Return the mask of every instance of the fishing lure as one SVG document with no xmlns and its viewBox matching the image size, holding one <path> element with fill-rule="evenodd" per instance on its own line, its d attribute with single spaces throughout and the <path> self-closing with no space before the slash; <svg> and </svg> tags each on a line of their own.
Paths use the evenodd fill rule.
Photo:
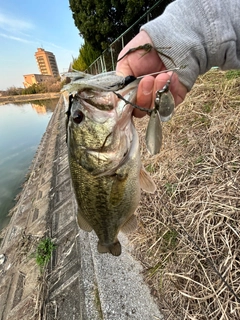
<svg viewBox="0 0 240 320">
<path fill-rule="evenodd" d="M 158 54 L 163 56 L 171 61 L 174 66 L 176 66 L 176 65 L 172 58 L 168 55 L 159 50 L 159 49 L 163 50 L 164 49 L 171 49 L 171 47 L 167 47 L 157 48 L 152 45 L 153 44 L 147 43 L 146 44 L 138 46 L 139 47 L 130 48 L 124 55 L 120 57 L 117 61 L 118 62 L 131 53 L 140 50 L 144 50 L 145 52 L 142 56 L 146 55 L 148 53 L 152 50 L 156 50 L 156 51 Z"/>
<path fill-rule="evenodd" d="M 174 99 L 170 90 L 169 89 L 170 84 L 172 76 L 172 74 L 170 78 L 164 87 L 156 92 L 155 107 L 159 112 L 160 116 L 162 122 L 166 122 L 170 120 L 172 116 L 174 111 L 175 105 Z"/>
<path fill-rule="evenodd" d="M 145 139 L 147 148 L 151 155 L 159 154 L 162 144 L 162 140 L 163 136 L 162 131 L 162 123 L 170 120 L 173 114 L 175 106 L 174 99 L 169 89 L 173 73 L 170 78 L 162 89 L 156 92 L 155 105 L 153 110 L 151 110 L 150 118 L 148 124 Z"/>
<path fill-rule="evenodd" d="M 159 111 L 156 107 L 156 103 L 155 102 L 155 107 L 152 111 L 150 115 L 150 117 L 147 128 L 145 138 L 147 149 L 151 155 L 154 155 L 159 153 L 162 145 L 162 139 L 163 137 L 161 120 L 160 116 Z"/>
</svg>

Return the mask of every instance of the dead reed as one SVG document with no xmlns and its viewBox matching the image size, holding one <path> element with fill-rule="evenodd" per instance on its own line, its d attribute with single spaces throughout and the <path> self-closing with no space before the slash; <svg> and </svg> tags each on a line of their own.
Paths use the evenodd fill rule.
<svg viewBox="0 0 240 320">
<path fill-rule="evenodd" d="M 131 235 L 131 239 L 136 249 L 136 255 L 141 261 L 144 267 L 144 275 L 152 290 L 166 319 L 197 320 L 240 320 L 240 106 L 240 73 L 235 71 L 225 72 L 214 70 L 200 77 L 183 104 L 178 107 L 172 120 L 163 126 L 164 143 L 160 154 L 152 157 L 148 155 L 144 142 L 145 129 L 147 122 L 147 117 L 135 121 L 141 139 L 143 164 L 153 178 L 157 186 L 157 190 L 154 195 L 143 193 L 138 211 L 139 225 L 137 232 Z"/>
</svg>

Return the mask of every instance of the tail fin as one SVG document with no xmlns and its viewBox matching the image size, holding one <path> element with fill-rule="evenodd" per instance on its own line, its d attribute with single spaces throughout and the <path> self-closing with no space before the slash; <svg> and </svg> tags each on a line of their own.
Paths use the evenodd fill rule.
<svg viewBox="0 0 240 320">
<path fill-rule="evenodd" d="M 100 243 L 99 241 L 98 244 L 97 248 L 99 253 L 110 253 L 114 256 L 118 256 L 121 255 L 121 245 L 119 241 L 117 240 L 118 241 L 109 245 L 105 245 Z"/>
</svg>

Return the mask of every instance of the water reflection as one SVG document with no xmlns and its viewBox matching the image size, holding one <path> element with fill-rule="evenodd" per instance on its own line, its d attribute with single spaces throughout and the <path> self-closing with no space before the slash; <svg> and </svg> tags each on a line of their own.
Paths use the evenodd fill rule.
<svg viewBox="0 0 240 320">
<path fill-rule="evenodd" d="M 41 106 L 37 104 L 33 104 L 32 102 L 32 108 L 39 114 L 44 114 L 48 111 L 46 111 L 46 107 L 45 106 Z"/>
<path fill-rule="evenodd" d="M 54 103 L 53 105 L 53 100 L 45 100 L 44 102 L 42 101 L 33 101 L 31 104 L 33 109 L 39 114 L 44 114 L 50 111 L 51 112 L 53 112 L 55 107 Z"/>
<path fill-rule="evenodd" d="M 9 219 L 7 216 L 8 212 L 14 204 L 14 199 L 19 192 L 24 179 L 38 146 L 57 103 L 58 99 L 53 100 L 35 101 L 28 103 L 20 103 L 0 105 L 0 230 L 8 223 Z"/>
</svg>

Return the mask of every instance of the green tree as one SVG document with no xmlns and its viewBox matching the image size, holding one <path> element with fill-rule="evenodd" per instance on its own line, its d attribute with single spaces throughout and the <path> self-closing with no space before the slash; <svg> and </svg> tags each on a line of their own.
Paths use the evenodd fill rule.
<svg viewBox="0 0 240 320">
<path fill-rule="evenodd" d="M 101 51 L 95 50 L 94 49 L 88 42 L 85 42 L 80 49 L 78 58 L 73 59 L 73 61 L 72 68 L 76 70 L 83 71 L 84 71 L 90 66 L 92 62 L 94 62 L 101 53 Z"/>
<path fill-rule="evenodd" d="M 150 8 L 156 3 L 156 0 L 106 0 L 104 1 L 100 0 L 69 0 L 70 6 L 73 13 L 73 17 L 75 24 L 79 30 L 81 35 L 85 40 L 89 44 L 98 51 L 104 51 L 109 45 L 112 42 L 134 23 Z M 155 10 L 155 14 L 159 15 L 165 8 L 168 3 L 173 2 L 170 0 L 163 0 L 160 6 Z M 140 24 L 135 29 L 135 33 L 139 30 Z"/>
</svg>

